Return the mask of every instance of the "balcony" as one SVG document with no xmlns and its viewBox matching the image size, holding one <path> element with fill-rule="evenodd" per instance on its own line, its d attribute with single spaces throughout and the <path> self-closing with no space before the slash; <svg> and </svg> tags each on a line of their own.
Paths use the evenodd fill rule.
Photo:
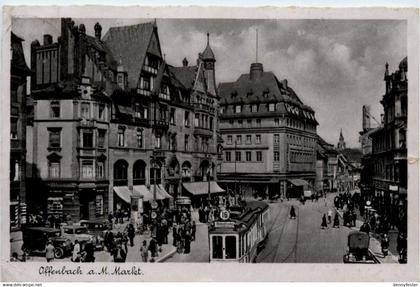
<svg viewBox="0 0 420 287">
<path fill-rule="evenodd" d="M 150 97 L 151 95 L 151 91 L 149 90 L 144 89 L 140 88 L 137 88 L 137 93 L 141 95 Z"/>
<path fill-rule="evenodd" d="M 194 130 L 194 135 L 199 135 L 204 136 L 211 137 L 213 136 L 213 132 L 212 130 L 200 127 L 195 127 Z"/>
<path fill-rule="evenodd" d="M 205 111 L 212 113 L 216 112 L 215 111 L 215 108 L 209 105 L 200 103 L 194 103 L 193 106 L 196 110 L 200 110 Z"/>
<path fill-rule="evenodd" d="M 150 122 L 149 119 L 142 118 L 138 117 L 134 117 L 134 122 L 135 124 L 143 126 L 148 127 L 150 126 Z"/>
<path fill-rule="evenodd" d="M 154 75 L 157 75 L 158 70 L 157 69 L 147 65 L 143 65 L 142 69 L 145 71 Z"/>
<path fill-rule="evenodd" d="M 164 120 L 154 120 L 153 123 L 153 128 L 158 129 L 168 129 L 169 127 L 169 122 L 168 122 Z"/>
<path fill-rule="evenodd" d="M 159 93 L 159 98 L 165 100 L 170 101 L 170 96 L 167 94 L 163 93 Z"/>
<path fill-rule="evenodd" d="M 91 147 L 87 148 L 88 147 L 80 147 L 76 148 L 79 150 L 79 156 L 86 156 L 91 157 L 96 156 L 96 149 Z"/>
</svg>

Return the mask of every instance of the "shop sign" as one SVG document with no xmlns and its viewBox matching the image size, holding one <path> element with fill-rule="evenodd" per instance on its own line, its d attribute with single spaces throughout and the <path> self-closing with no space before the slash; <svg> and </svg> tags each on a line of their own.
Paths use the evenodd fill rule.
<svg viewBox="0 0 420 287">
<path fill-rule="evenodd" d="M 395 185 L 389 185 L 389 190 L 392 191 L 398 191 L 399 189 L 399 187 Z"/>
<path fill-rule="evenodd" d="M 178 205 L 191 205 L 191 199 L 187 197 L 181 197 L 177 199 L 176 199 L 175 203 Z"/>
<path fill-rule="evenodd" d="M 151 204 L 152 209 L 157 209 L 158 205 L 157 201 L 152 201 Z"/>
<path fill-rule="evenodd" d="M 379 181 L 375 181 L 374 183 L 374 187 L 378 189 L 387 190 L 388 190 L 388 184 L 385 182 Z"/>
<path fill-rule="evenodd" d="M 157 213 L 154 211 L 151 212 L 151 217 L 152 219 L 156 219 L 157 217 Z"/>
<path fill-rule="evenodd" d="M 235 224 L 235 222 L 229 221 L 217 221 L 214 223 L 216 228 L 234 228 Z"/>
<path fill-rule="evenodd" d="M 230 214 L 228 210 L 222 210 L 220 213 L 220 218 L 223 220 L 228 220 L 230 218 Z"/>
</svg>

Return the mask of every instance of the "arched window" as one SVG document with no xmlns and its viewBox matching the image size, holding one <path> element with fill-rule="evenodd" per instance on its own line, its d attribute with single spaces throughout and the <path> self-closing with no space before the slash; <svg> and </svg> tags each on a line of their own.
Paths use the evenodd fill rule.
<svg viewBox="0 0 420 287">
<path fill-rule="evenodd" d="M 128 185 L 128 176 L 127 178 L 128 163 L 124 160 L 118 160 L 118 161 L 114 163 L 114 186 L 123 186 Z"/>
<path fill-rule="evenodd" d="M 146 182 L 145 169 L 146 171 L 146 164 L 145 162 L 141 160 L 138 160 L 134 163 L 133 168 L 133 185 L 144 185 Z"/>
</svg>

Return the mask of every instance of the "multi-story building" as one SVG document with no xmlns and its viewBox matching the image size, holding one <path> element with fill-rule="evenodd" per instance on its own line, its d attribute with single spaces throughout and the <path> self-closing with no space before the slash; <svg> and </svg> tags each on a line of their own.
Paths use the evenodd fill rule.
<svg viewBox="0 0 420 287">
<path fill-rule="evenodd" d="M 26 63 L 22 46 L 23 39 L 11 32 L 11 74 L 10 87 L 11 91 L 10 106 L 10 196 L 10 227 L 12 232 L 20 229 L 20 226 L 26 222 L 26 124 L 27 116 L 26 118 L 27 78 L 31 72 Z"/>
<path fill-rule="evenodd" d="M 384 111 L 383 123 L 381 127 L 373 131 L 370 135 L 372 139 L 372 149 L 373 181 L 374 193 L 373 204 L 378 211 L 389 218 L 390 222 L 399 227 L 400 231 L 406 232 L 407 200 L 407 148 L 406 144 L 407 122 L 407 78 L 408 66 L 406 57 L 400 62 L 399 67 L 394 73 L 390 74 L 388 68 L 388 64 L 386 64 L 385 75 L 384 79 L 385 83 L 385 93 L 381 101 Z"/>
<path fill-rule="evenodd" d="M 287 190 L 292 191 L 294 186 L 302 187 L 304 185 L 314 186 L 315 180 L 317 135 L 316 131 L 317 123 L 314 112 L 311 107 L 305 105 L 288 84 L 287 80 L 279 81 L 273 72 L 264 72 L 262 63 L 252 63 L 250 73 L 242 74 L 235 82 L 227 83 L 221 83 L 218 88 L 220 98 L 220 130 L 223 140 L 224 159 L 221 168 L 221 172 L 218 176 L 220 182 L 232 190 L 241 193 L 268 195 L 272 197 L 277 196 L 286 196 Z M 287 195 L 294 196 L 289 191 Z"/>
<path fill-rule="evenodd" d="M 335 150 L 334 145 L 328 143 L 322 138 L 318 135 L 317 148 L 316 178 L 315 189 L 318 191 L 325 191 L 323 192 L 333 191 L 336 186 L 337 167 L 338 161 L 337 157 L 339 153 Z"/>
<path fill-rule="evenodd" d="M 176 197 L 183 181 L 200 181 L 215 178 L 216 154 L 216 129 L 218 100 L 215 87 L 214 66 L 215 59 L 209 44 L 199 57 L 197 66 L 189 67 L 184 60 L 184 67 L 177 68 L 166 65 L 160 46 L 156 22 L 112 28 L 102 37 L 102 26 L 98 23 L 94 26 L 95 36 L 87 35 L 83 23 L 78 28 L 71 19 L 61 19 L 61 36 L 54 44 L 51 36 L 45 34 L 43 46 L 36 41 L 32 45 L 32 67 L 35 73 L 32 79 L 32 92 L 33 126 L 31 130 L 31 158 L 34 178 L 40 188 L 30 192 L 44 195 L 38 200 L 48 214 L 69 215 L 74 219 L 105 217 L 107 213 L 117 209 L 130 209 L 133 197 L 148 201 L 154 199 L 162 200 Z"/>
</svg>

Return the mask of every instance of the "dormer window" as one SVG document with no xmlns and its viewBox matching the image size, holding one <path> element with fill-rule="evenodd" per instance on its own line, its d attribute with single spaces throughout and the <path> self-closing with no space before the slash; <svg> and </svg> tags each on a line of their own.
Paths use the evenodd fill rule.
<svg viewBox="0 0 420 287">
<path fill-rule="evenodd" d="M 274 103 L 269 103 L 268 106 L 268 111 L 270 112 L 274 112 L 276 109 L 276 104 Z"/>
<path fill-rule="evenodd" d="M 235 113 L 241 113 L 242 111 L 242 106 L 240 105 L 236 105 L 235 108 Z"/>
<path fill-rule="evenodd" d="M 258 112 L 258 104 L 252 104 L 251 107 L 251 112 L 256 113 L 254 112 Z"/>
</svg>

